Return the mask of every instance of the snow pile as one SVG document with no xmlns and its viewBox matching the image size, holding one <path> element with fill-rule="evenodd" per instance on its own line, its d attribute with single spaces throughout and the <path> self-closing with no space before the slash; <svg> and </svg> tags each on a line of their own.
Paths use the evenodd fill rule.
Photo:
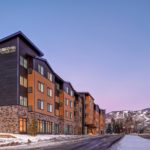
<svg viewBox="0 0 150 150">
<path fill-rule="evenodd" d="M 53 141 L 51 142 L 58 141 L 64 141 L 70 139 L 85 138 L 85 136 L 83 135 L 42 135 L 32 136 L 28 135 L 16 134 L 0 133 L 0 146 L 16 145 L 21 144 L 33 143 L 37 143 L 43 141 Z M 4 138 L 4 136 L 10 136 L 10 138 Z"/>
<path fill-rule="evenodd" d="M 150 141 L 147 139 L 142 138 L 138 136 L 128 135 L 126 135 L 121 141 L 115 144 L 115 145 L 110 148 L 110 150 L 150 150 Z"/>
</svg>

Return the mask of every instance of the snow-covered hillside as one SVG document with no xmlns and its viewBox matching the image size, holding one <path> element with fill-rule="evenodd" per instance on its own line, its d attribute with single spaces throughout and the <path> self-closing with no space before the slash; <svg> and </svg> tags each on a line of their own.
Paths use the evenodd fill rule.
<svg viewBox="0 0 150 150">
<path fill-rule="evenodd" d="M 117 120 L 121 120 L 125 122 L 128 119 L 132 120 L 139 128 L 144 128 L 150 125 L 150 108 L 145 109 L 136 111 L 126 111 L 128 110 L 120 111 L 115 111 L 111 112 L 106 115 L 106 123 L 109 123 L 112 118 L 117 121 Z"/>
</svg>

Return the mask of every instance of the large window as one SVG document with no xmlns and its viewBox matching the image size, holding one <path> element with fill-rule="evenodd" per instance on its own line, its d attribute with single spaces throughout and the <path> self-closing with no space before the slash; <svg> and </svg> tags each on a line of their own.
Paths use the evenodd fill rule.
<svg viewBox="0 0 150 150">
<path fill-rule="evenodd" d="M 37 106 L 39 110 L 40 109 L 43 110 L 44 108 L 44 101 L 42 100 L 38 100 Z"/>
<path fill-rule="evenodd" d="M 47 71 L 47 76 L 48 80 L 52 81 L 53 80 L 53 76 L 52 73 L 48 72 Z"/>
<path fill-rule="evenodd" d="M 52 122 L 50 122 L 46 121 L 46 133 L 50 133 L 51 135 L 52 131 Z"/>
<path fill-rule="evenodd" d="M 19 132 L 22 133 L 26 133 L 27 131 L 27 119 L 25 118 L 20 118 L 19 121 Z"/>
<path fill-rule="evenodd" d="M 54 124 L 54 130 L 55 134 L 59 134 L 59 124 Z"/>
<path fill-rule="evenodd" d="M 37 129 L 38 133 L 44 133 L 45 131 L 45 122 L 41 120 L 38 120 L 38 122 Z"/>
<path fill-rule="evenodd" d="M 25 106 L 27 106 L 27 97 L 20 96 L 20 105 Z"/>
<path fill-rule="evenodd" d="M 25 67 L 23 68 L 27 69 L 27 59 L 26 59 L 21 56 L 20 57 L 20 66 Z"/>
<path fill-rule="evenodd" d="M 44 84 L 40 82 L 38 82 L 38 90 L 43 93 L 44 91 Z"/>
<path fill-rule="evenodd" d="M 38 72 L 42 75 L 44 75 L 44 67 L 38 64 Z"/>
<path fill-rule="evenodd" d="M 47 105 L 47 110 L 48 112 L 52 112 L 53 110 L 53 106 L 50 104 Z"/>
<path fill-rule="evenodd" d="M 52 97 L 52 89 L 48 88 L 47 89 L 47 95 L 50 97 Z"/>
<path fill-rule="evenodd" d="M 73 126 L 71 125 L 65 124 L 64 129 L 65 134 L 73 134 Z"/>
<path fill-rule="evenodd" d="M 44 133 L 51 134 L 52 132 L 52 122 L 42 120 L 38 120 L 37 125 L 37 132 L 40 133 Z"/>
<path fill-rule="evenodd" d="M 27 89 L 27 79 L 22 76 L 20 76 L 20 85 L 26 87 Z"/>
</svg>

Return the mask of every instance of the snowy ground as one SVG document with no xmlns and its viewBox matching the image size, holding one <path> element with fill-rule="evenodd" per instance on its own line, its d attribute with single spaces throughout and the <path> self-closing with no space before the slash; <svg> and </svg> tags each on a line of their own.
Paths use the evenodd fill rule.
<svg viewBox="0 0 150 150">
<path fill-rule="evenodd" d="M 26 135 L 16 134 L 0 133 L 0 147 L 9 146 L 17 145 L 22 144 L 38 143 L 44 141 L 51 141 L 52 143 L 56 142 L 65 141 L 76 139 L 81 139 L 86 138 L 89 136 L 79 135 L 42 135 L 32 136 Z M 7 138 L 8 137 L 10 138 Z"/>
<path fill-rule="evenodd" d="M 135 135 L 126 135 L 123 139 L 111 147 L 110 150 L 150 150 L 150 141 L 149 139 L 145 139 Z"/>
</svg>

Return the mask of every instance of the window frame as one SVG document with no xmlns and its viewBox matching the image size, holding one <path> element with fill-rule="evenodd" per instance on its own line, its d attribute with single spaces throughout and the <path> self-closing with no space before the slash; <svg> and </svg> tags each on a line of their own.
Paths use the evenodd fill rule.
<svg viewBox="0 0 150 150">
<path fill-rule="evenodd" d="M 51 113 L 53 112 L 53 105 L 49 103 L 47 105 L 47 111 Z"/>
<path fill-rule="evenodd" d="M 41 110 L 44 110 L 44 100 L 38 99 L 37 102 L 37 108 Z"/>
</svg>

